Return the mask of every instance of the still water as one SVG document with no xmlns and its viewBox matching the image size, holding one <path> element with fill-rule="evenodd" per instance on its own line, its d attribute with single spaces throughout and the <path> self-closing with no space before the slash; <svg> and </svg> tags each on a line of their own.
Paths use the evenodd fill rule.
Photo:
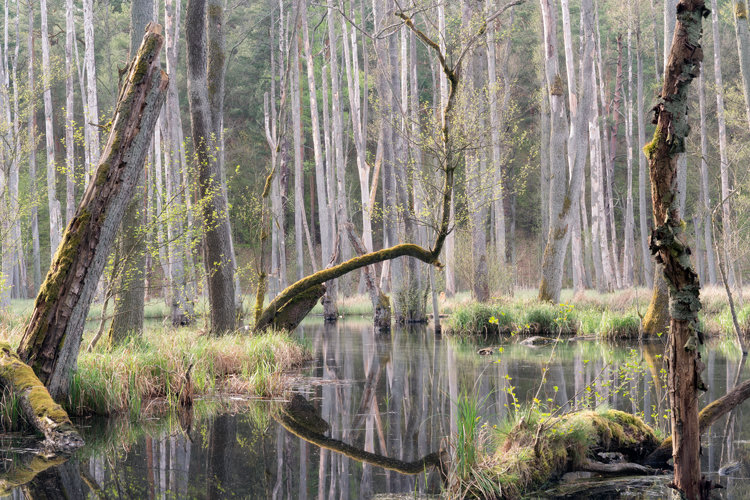
<svg viewBox="0 0 750 500">
<path fill-rule="evenodd" d="M 414 461 L 449 444 L 447 437 L 455 433 L 458 416 L 455 402 L 465 394 L 478 400 L 481 423 L 490 428 L 536 398 L 542 404 L 566 408 L 602 405 L 640 414 L 654 427 L 667 429 L 666 393 L 661 380 L 663 346 L 659 343 L 614 346 L 590 341 L 559 342 L 556 346 L 524 347 L 511 338 L 489 355 L 478 355 L 478 346 L 434 335 L 426 326 L 394 330 L 389 334 L 375 334 L 367 321 L 341 321 L 336 325 L 323 325 L 318 319 L 305 322 L 296 333 L 314 350 L 314 359 L 292 380 L 292 390 L 305 396 L 331 426 L 328 435 L 362 450 L 406 461 Z M 197 403 L 193 414 L 130 422 L 126 419 L 86 420 L 77 422 L 88 444 L 67 461 L 45 460 L 22 453 L 24 443 L 12 440 L 0 444 L 0 493 L 14 499 L 37 498 L 234 498 L 315 499 L 399 498 L 423 497 L 440 492 L 440 481 L 435 472 L 405 475 L 361 462 L 307 442 L 286 430 L 274 417 L 281 402 L 253 401 L 229 398 Z M 723 485 L 722 498 L 750 498 L 750 411 L 739 408 L 731 417 L 715 424 L 703 438 L 703 469 Z M 740 355 L 728 344 L 715 344 L 702 355 L 707 367 L 704 377 L 710 389 L 702 398 L 702 406 L 724 394 L 737 377 Z M 624 482 L 619 495 L 610 491 L 597 498 L 663 498 L 668 494 L 662 482 Z M 740 469 L 730 477 L 718 477 L 718 468 L 739 461 Z M 745 366 L 738 380 L 745 380 L 749 375 Z M 584 497 L 594 498 L 590 489 Z"/>
</svg>

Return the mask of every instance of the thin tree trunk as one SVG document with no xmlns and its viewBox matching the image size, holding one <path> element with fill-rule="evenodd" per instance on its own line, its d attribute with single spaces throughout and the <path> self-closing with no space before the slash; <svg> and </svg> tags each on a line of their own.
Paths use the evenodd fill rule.
<svg viewBox="0 0 750 500">
<path fill-rule="evenodd" d="M 640 11 L 637 0 L 635 4 L 636 18 L 636 61 L 637 75 L 636 96 L 636 112 L 638 128 L 637 136 L 638 154 L 639 220 L 639 226 L 643 275 L 642 283 L 651 288 L 653 284 L 653 275 L 651 255 L 648 246 L 648 218 L 651 212 L 651 208 L 646 199 L 646 158 L 640 146 L 646 143 L 643 88 L 644 84 L 643 64 L 641 50 Z M 654 63 L 658 66 L 658 56 Z"/>
<path fill-rule="evenodd" d="M 36 106 L 35 73 L 34 68 L 35 60 L 33 23 L 34 19 L 33 2 L 28 2 L 28 90 L 29 96 L 28 109 L 29 175 L 29 185 L 31 201 L 30 210 L 32 245 L 32 258 L 34 295 L 38 292 L 41 282 L 41 265 L 38 214 L 38 202 L 36 159 L 37 141 L 36 118 Z"/>
<path fill-rule="evenodd" d="M 719 27 L 719 14 L 716 0 L 711 0 L 714 53 L 714 70 L 717 105 L 716 112 L 717 116 L 719 139 L 721 194 L 723 250 L 725 254 L 724 260 L 727 264 L 728 283 L 730 287 L 734 287 L 735 283 L 734 267 L 727 257 L 732 254 L 733 249 L 732 240 L 732 228 L 730 194 L 730 185 L 725 114 L 724 97 L 721 58 L 721 41 Z"/>
<path fill-rule="evenodd" d="M 66 14 L 65 28 L 66 32 L 65 43 L 65 90 L 66 94 L 65 109 L 65 123 L 66 175 L 66 225 L 71 219 L 76 209 L 75 196 L 75 154 L 74 131 L 74 106 L 73 59 L 74 27 L 73 0 L 66 0 Z"/>
<path fill-rule="evenodd" d="M 180 150 L 182 145 L 180 108 L 177 91 L 177 78 L 172 78 L 169 83 L 165 107 L 168 135 L 165 153 L 166 163 L 166 183 L 167 215 L 168 219 L 167 232 L 170 275 L 170 314 L 173 326 L 182 326 L 190 324 L 194 313 L 193 306 L 193 299 L 188 289 L 188 273 L 185 264 L 190 265 L 190 254 L 186 252 L 187 242 L 184 211 L 187 205 L 183 202 L 182 175 L 186 166 L 181 157 Z M 166 61 L 167 73 L 176 75 L 178 60 L 180 15 L 181 11 L 181 0 L 165 0 L 165 21 Z"/>
<path fill-rule="evenodd" d="M 91 165 L 87 166 L 87 171 L 91 170 L 94 166 L 98 164 L 100 151 L 99 134 L 99 129 L 96 125 L 99 121 L 99 115 L 97 91 L 97 76 L 95 58 L 94 29 L 93 0 L 83 0 L 84 39 L 85 43 L 86 90 L 86 106 L 84 116 L 85 121 L 84 126 L 89 130 L 88 135 Z"/>
<path fill-rule="evenodd" d="M 52 396 L 58 399 L 67 395 L 72 372 L 75 368 L 86 317 L 127 203 L 131 198 L 151 141 L 151 137 L 166 90 L 168 78 L 157 66 L 157 55 L 163 43 L 158 25 L 147 32 L 123 87 L 112 122 L 110 138 L 97 170 L 95 181 L 90 183 L 63 240 L 63 245 L 57 253 L 36 301 L 29 324 L 20 342 L 19 353 L 22 360 L 31 365 L 40 379 L 49 389 Z"/>
<path fill-rule="evenodd" d="M 302 138 L 300 60 L 299 55 L 300 49 L 298 41 L 299 37 L 295 36 L 292 41 L 291 96 L 293 131 L 292 130 L 294 154 L 294 190 L 295 204 L 294 209 L 295 231 L 295 250 L 297 273 L 297 279 L 301 279 L 305 276 L 304 263 L 304 223 L 305 219 L 304 194 L 303 149 Z"/>
<path fill-rule="evenodd" d="M 702 215 L 703 221 L 703 237 L 706 254 L 706 262 L 708 273 L 708 283 L 713 285 L 717 283 L 717 276 L 713 238 L 713 227 L 711 215 L 710 189 L 708 167 L 708 134 L 706 124 L 705 81 L 704 73 L 702 71 L 699 75 L 698 89 L 699 95 L 700 131 L 701 136 L 700 141 L 701 154 L 700 165 L 701 187 L 701 198 L 698 212 Z"/>
<path fill-rule="evenodd" d="M 51 80 L 50 42 L 48 26 L 47 0 L 40 0 L 41 24 L 42 50 L 43 95 L 45 122 L 47 189 L 50 230 L 50 257 L 52 258 L 60 243 L 62 232 L 61 208 L 56 193 L 56 175 L 53 118 L 53 113 L 51 91 Z"/>
<path fill-rule="evenodd" d="M 627 192 L 623 239 L 624 243 L 623 260 L 623 287 L 632 287 L 634 282 L 634 248 L 635 244 L 634 237 L 633 176 L 633 87 L 632 48 L 632 31 L 629 26 L 627 33 L 627 66 L 628 72 L 626 102 L 626 128 L 625 135 L 626 139 L 627 185 Z M 628 1 L 628 18 L 632 21 L 632 2 Z"/>
</svg>

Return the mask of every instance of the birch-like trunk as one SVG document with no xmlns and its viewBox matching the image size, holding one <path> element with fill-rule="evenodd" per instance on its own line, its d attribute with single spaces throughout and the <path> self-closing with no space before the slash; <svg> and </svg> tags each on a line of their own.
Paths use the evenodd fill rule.
<svg viewBox="0 0 750 500">
<path fill-rule="evenodd" d="M 501 132 L 510 95 L 509 90 L 510 86 L 507 74 L 503 76 L 502 82 L 504 91 L 502 101 L 499 100 L 499 83 L 497 73 L 496 40 L 497 33 L 494 22 L 487 30 L 487 72 L 490 116 L 492 162 L 491 171 L 494 178 L 494 183 L 492 207 L 494 216 L 494 229 L 496 261 L 500 264 L 506 264 L 506 242 L 503 176 Z M 507 66 L 508 59 L 510 36 L 506 34 L 507 40 L 505 50 L 504 64 L 501 70 L 504 74 Z M 492 10 L 493 0 L 487 0 L 488 11 Z"/>
<path fill-rule="evenodd" d="M 66 0 L 65 33 L 65 92 L 66 96 L 65 105 L 65 140 L 66 162 L 65 174 L 66 180 L 66 225 L 71 219 L 76 209 L 75 196 L 75 154 L 74 131 L 74 65 L 73 60 L 74 26 L 73 0 Z"/>
<path fill-rule="evenodd" d="M 580 150 L 585 156 L 585 151 L 588 146 L 588 134 L 586 128 L 577 126 L 577 115 L 579 111 L 579 89 L 577 83 L 577 77 L 575 69 L 576 63 L 573 53 L 573 44 L 570 23 L 569 0 L 562 0 L 561 4 L 562 10 L 564 46 L 568 87 L 568 99 L 570 110 L 570 130 L 568 140 L 568 169 L 571 176 L 574 168 L 578 151 L 578 143 L 582 145 Z M 576 292 L 583 290 L 585 286 L 585 276 L 583 254 L 583 244 L 581 236 L 581 230 L 580 217 L 577 215 L 582 197 L 575 196 L 572 200 L 573 205 L 571 209 L 576 215 L 572 218 L 571 237 L 571 251 L 573 286 Z"/>
<path fill-rule="evenodd" d="M 324 153 L 321 142 L 321 135 L 317 96 L 317 88 L 315 74 L 315 65 L 311 45 L 305 1 L 300 3 L 306 64 L 310 107 L 312 135 L 314 153 L 316 193 L 321 241 L 321 264 L 324 268 L 330 261 L 333 251 L 333 236 L 336 232 L 334 227 L 335 222 L 332 218 L 332 209 L 326 188 L 326 178 Z M 336 316 L 335 304 L 330 299 L 330 284 L 326 289 L 326 294 L 323 299 L 324 309 L 324 316 L 326 320 L 334 320 Z"/>
<path fill-rule="evenodd" d="M 653 268 L 651 255 L 648 246 L 648 219 L 651 213 L 651 205 L 647 204 L 646 169 L 646 156 L 641 150 L 641 145 L 645 144 L 646 131 L 645 133 L 644 99 L 643 90 L 644 84 L 643 63 L 641 53 L 641 39 L 639 2 L 635 1 L 636 27 L 636 91 L 636 114 L 638 130 L 637 132 L 638 156 L 639 221 L 639 226 L 643 276 L 642 282 L 650 289 L 653 285 Z M 658 65 L 658 57 L 654 63 Z"/>
<path fill-rule="evenodd" d="M 28 90 L 29 94 L 28 109 L 28 131 L 29 153 L 28 159 L 29 167 L 29 186 L 31 202 L 29 210 L 31 227 L 32 247 L 33 293 L 37 293 L 41 284 L 41 266 L 38 212 L 38 202 L 36 159 L 37 143 L 35 73 L 34 68 L 35 61 L 34 38 L 34 12 L 33 8 L 34 2 L 28 2 L 28 9 L 28 78 Z"/>
<path fill-rule="evenodd" d="M 698 212 L 702 218 L 703 230 L 703 239 L 706 255 L 706 265 L 708 273 L 708 283 L 713 285 L 717 284 L 717 274 L 714 250 L 713 236 L 712 211 L 710 197 L 710 188 L 708 166 L 708 144 L 709 138 L 706 123 L 706 117 L 705 78 L 702 71 L 699 76 L 698 88 L 699 98 L 701 158 L 700 162 L 701 196 Z"/>
<path fill-rule="evenodd" d="M 295 232 L 295 250 L 297 279 L 301 279 L 305 276 L 304 263 L 304 227 L 305 217 L 304 194 L 304 179 L 303 164 L 304 156 L 302 139 L 301 102 L 301 96 L 300 65 L 298 37 L 294 36 L 292 43 L 291 94 L 292 127 L 294 167 L 294 210 Z"/>
<path fill-rule="evenodd" d="M 628 78 L 627 76 L 626 113 L 626 124 L 625 137 L 626 141 L 627 185 L 627 190 L 623 238 L 624 244 L 622 270 L 624 287 L 632 287 L 634 282 L 634 248 L 635 244 L 634 237 L 633 176 L 633 85 L 632 50 L 632 29 L 628 26 L 626 42 Z M 630 0 L 628 4 L 628 18 L 632 21 L 632 5 Z"/>
<path fill-rule="evenodd" d="M 729 287 L 733 287 L 735 283 L 735 275 L 733 261 L 727 257 L 732 254 L 733 249 L 732 242 L 732 224 L 731 215 L 729 166 L 728 161 L 727 140 L 721 58 L 721 41 L 719 27 L 719 14 L 716 0 L 711 0 L 711 9 L 714 51 L 714 70 L 717 105 L 716 111 L 718 127 L 720 160 L 721 200 L 723 251 L 725 255 L 724 260 L 727 264 L 728 274 L 727 278 Z"/>
<path fill-rule="evenodd" d="M 62 233 L 62 225 L 60 204 L 57 198 L 56 189 L 55 140 L 53 122 L 53 112 L 51 92 L 52 72 L 50 57 L 50 40 L 48 26 L 47 0 L 39 0 L 41 21 L 43 94 L 45 126 L 46 160 L 47 188 L 47 194 L 50 230 L 50 257 L 52 258 L 60 242 Z"/>
<path fill-rule="evenodd" d="M 602 139 L 600 125 L 600 119 L 598 102 L 596 97 L 593 101 L 593 111 L 589 121 L 589 132 L 591 144 L 590 153 L 591 175 L 592 225 L 593 240 L 598 247 L 598 255 L 601 262 L 602 273 L 597 286 L 600 291 L 611 291 L 616 283 L 614 270 L 610 256 L 606 221 L 605 186 L 605 166 L 602 161 Z M 592 66 L 591 78 L 596 88 L 600 88 L 601 82 L 597 77 L 596 69 Z"/>
<path fill-rule="evenodd" d="M 190 255 L 186 250 L 188 243 L 185 230 L 186 218 L 185 213 L 186 205 L 183 201 L 183 186 L 182 177 L 186 167 L 180 152 L 182 145 L 182 128 L 177 86 L 177 78 L 172 78 L 169 83 L 164 111 L 167 124 L 167 134 L 165 142 L 165 183 L 167 226 L 167 245 L 170 275 L 170 315 L 173 326 L 185 326 L 192 322 L 194 313 L 193 298 L 188 289 L 188 271 L 185 267 L 190 266 Z M 166 65 L 168 74 L 176 74 L 178 62 L 179 46 L 179 29 L 181 13 L 181 0 L 165 0 L 165 27 Z"/>
<path fill-rule="evenodd" d="M 98 163 L 100 151 L 99 129 L 96 125 L 99 121 L 99 115 L 97 91 L 97 76 L 95 58 L 94 29 L 93 0 L 83 0 L 83 6 L 84 35 L 85 49 L 85 53 L 84 57 L 86 72 L 86 104 L 84 112 L 84 126 L 88 131 L 88 142 L 90 153 L 90 160 L 91 164 L 87 166 L 87 171 L 91 170 Z M 168 2 L 172 0 L 165 0 Z"/>
</svg>

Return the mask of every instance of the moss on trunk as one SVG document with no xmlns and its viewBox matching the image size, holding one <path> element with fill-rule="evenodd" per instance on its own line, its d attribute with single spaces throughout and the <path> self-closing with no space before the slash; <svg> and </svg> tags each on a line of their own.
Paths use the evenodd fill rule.
<svg viewBox="0 0 750 500">
<path fill-rule="evenodd" d="M 51 398 L 50 394 L 31 368 L 20 360 L 7 343 L 0 343 L 0 383 L 6 390 L 11 391 L 19 402 L 23 414 L 26 420 L 35 430 L 44 435 L 46 444 L 54 449 L 67 451 L 78 448 L 84 444 L 82 439 L 72 424 L 65 410 Z"/>
</svg>

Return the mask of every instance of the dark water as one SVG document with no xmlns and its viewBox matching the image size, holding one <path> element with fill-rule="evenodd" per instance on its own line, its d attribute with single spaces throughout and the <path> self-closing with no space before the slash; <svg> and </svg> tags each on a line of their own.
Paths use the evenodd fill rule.
<svg viewBox="0 0 750 500">
<path fill-rule="evenodd" d="M 665 392 L 660 379 L 662 344 L 614 346 L 588 342 L 567 342 L 535 349 L 508 342 L 499 354 L 479 356 L 475 346 L 437 337 L 426 328 L 398 329 L 387 335 L 376 335 L 367 322 L 342 321 L 331 327 L 312 320 L 301 327 L 298 334 L 311 345 L 316 357 L 293 382 L 293 388 L 306 396 L 331 426 L 330 436 L 370 452 L 410 461 L 438 450 L 457 429 L 457 399 L 464 394 L 478 399 L 480 422 L 498 426 L 518 404 L 524 406 L 535 398 L 552 407 L 603 405 L 641 414 L 654 427 L 665 429 L 668 424 Z M 60 498 L 287 498 L 296 499 L 407 498 L 440 492 L 436 474 L 404 475 L 369 465 L 316 446 L 288 432 L 272 417 L 279 402 L 229 400 L 198 403 L 192 419 L 176 416 L 132 423 L 123 419 L 104 421 L 86 420 L 79 423 L 88 445 L 62 464 L 31 462 L 31 455 L 17 452 L 24 443 L 0 442 L 0 493 L 14 499 L 43 497 Z M 728 423 L 723 418 L 703 438 L 703 469 L 726 487 L 720 494 L 724 498 L 750 498 L 750 410 L 739 408 Z M 717 343 L 703 355 L 707 368 L 704 377 L 710 388 L 701 404 L 723 395 L 735 379 L 740 358 L 730 346 Z M 624 498 L 664 498 L 668 491 L 660 484 L 623 485 Z M 729 478 L 716 475 L 720 467 L 739 460 L 740 468 Z M 739 381 L 748 377 L 745 367 Z M 542 381 L 544 366 L 550 367 Z"/>
</svg>

